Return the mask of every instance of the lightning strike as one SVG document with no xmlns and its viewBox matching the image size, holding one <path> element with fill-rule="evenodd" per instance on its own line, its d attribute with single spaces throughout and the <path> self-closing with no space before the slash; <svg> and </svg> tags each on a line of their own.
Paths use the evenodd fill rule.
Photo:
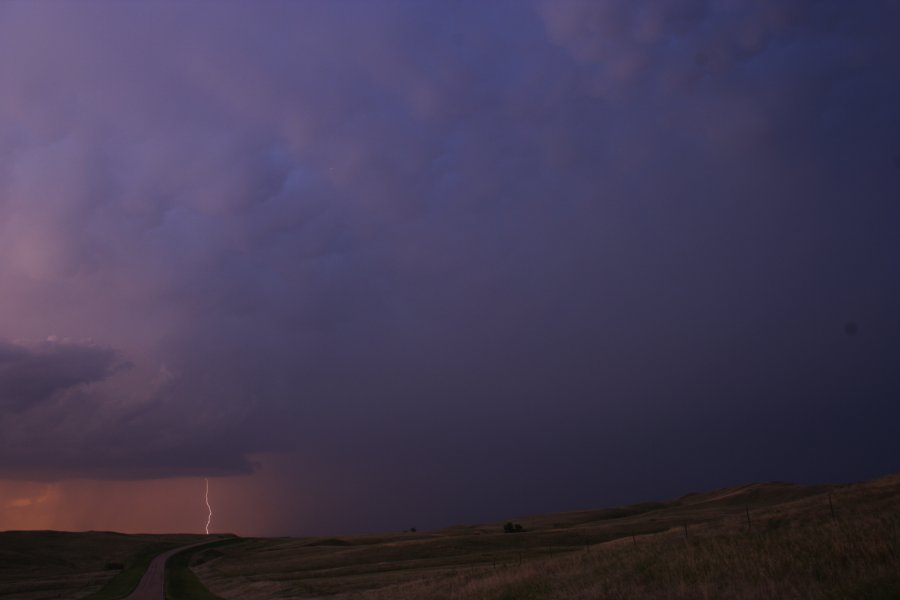
<svg viewBox="0 0 900 600">
<path fill-rule="evenodd" d="M 208 511 L 208 517 L 205 529 L 206 535 L 209 535 L 209 527 L 211 522 L 212 516 L 212 510 L 209 501 L 209 482 L 208 478 L 205 478 L 206 486 L 205 496 L 205 500 Z"/>
</svg>

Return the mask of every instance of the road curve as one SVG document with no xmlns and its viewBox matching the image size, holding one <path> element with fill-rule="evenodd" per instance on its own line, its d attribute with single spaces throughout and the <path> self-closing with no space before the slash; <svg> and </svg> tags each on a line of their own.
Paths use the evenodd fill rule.
<svg viewBox="0 0 900 600">
<path fill-rule="evenodd" d="M 123 600 L 164 600 L 165 596 L 165 566 L 168 559 L 173 555 L 190 548 L 208 544 L 213 542 L 200 542 L 202 543 L 188 545 L 170 550 L 159 555 L 152 560 L 135 590 Z"/>
</svg>

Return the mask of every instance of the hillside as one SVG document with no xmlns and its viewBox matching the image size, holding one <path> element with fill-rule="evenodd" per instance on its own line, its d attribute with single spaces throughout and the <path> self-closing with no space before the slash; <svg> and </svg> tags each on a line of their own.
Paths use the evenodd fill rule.
<svg viewBox="0 0 900 600">
<path fill-rule="evenodd" d="M 900 475 L 854 485 L 804 486 L 777 482 L 742 485 L 668 500 L 615 508 L 523 517 L 509 520 L 523 527 L 520 533 L 504 533 L 504 522 L 455 527 L 433 532 L 320 538 L 253 539 L 195 556 L 195 571 L 206 586 L 223 598 L 253 600 L 322 597 L 377 599 L 432 598 L 438 599 L 601 598 L 900 598 Z"/>
<path fill-rule="evenodd" d="M 190 535 L 129 535 L 110 532 L 8 531 L 0 533 L 0 598 L 20 600 L 42 600 L 52 598 L 85 598 L 100 590 L 116 576 L 133 568 L 142 571 L 150 557 L 165 550 L 190 543 L 202 538 Z"/>
<path fill-rule="evenodd" d="M 188 559 L 195 574 L 215 594 L 229 600 L 266 600 L 332 597 L 371 600 L 437 599 L 456 600 L 546 599 L 709 598 L 900 599 L 900 474 L 851 485 L 804 486 L 778 482 L 747 484 L 661 501 L 611 508 L 519 517 L 492 523 L 462 525 L 436 531 L 353 536 L 292 538 L 248 538 L 223 546 L 197 551 Z M 183 535 L 128 535 L 105 532 L 68 533 L 48 532 L 0 532 L 0 599 L 92 598 L 115 577 L 139 570 L 151 555 L 201 538 Z M 108 586 L 100 597 L 117 597 Z"/>
</svg>

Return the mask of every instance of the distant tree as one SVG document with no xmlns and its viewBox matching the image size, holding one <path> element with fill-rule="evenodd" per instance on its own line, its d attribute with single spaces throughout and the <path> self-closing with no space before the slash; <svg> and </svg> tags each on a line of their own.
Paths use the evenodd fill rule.
<svg viewBox="0 0 900 600">
<path fill-rule="evenodd" d="M 523 532 L 524 530 L 521 524 L 511 522 L 507 522 L 503 528 L 505 533 L 514 533 Z"/>
<path fill-rule="evenodd" d="M 417 532 L 417 528 L 415 527 L 411 527 L 409 531 L 413 533 Z"/>
</svg>

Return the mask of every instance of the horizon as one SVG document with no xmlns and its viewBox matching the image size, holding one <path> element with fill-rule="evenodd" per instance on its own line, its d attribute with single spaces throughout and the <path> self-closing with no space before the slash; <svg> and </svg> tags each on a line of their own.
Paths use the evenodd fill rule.
<svg viewBox="0 0 900 600">
<path fill-rule="evenodd" d="M 698 495 L 707 495 L 729 490 L 737 490 L 755 486 L 784 485 L 803 488 L 826 487 L 830 486 L 845 487 L 876 482 L 898 476 L 900 473 L 887 473 L 868 480 L 833 482 L 803 483 L 777 480 L 747 482 L 700 490 L 696 490 L 664 498 L 645 498 L 624 504 L 613 506 L 597 506 L 566 509 L 543 513 L 509 515 L 478 522 L 467 522 L 451 523 L 425 528 L 415 527 L 415 531 L 401 528 L 367 531 L 325 531 L 313 533 L 295 533 L 260 535 L 242 535 L 226 531 L 211 531 L 207 533 L 199 531 L 126 531 L 99 529 L 66 530 L 62 529 L 3 529 L 0 533 L 108 533 L 124 535 L 163 535 L 170 536 L 174 535 L 195 536 L 265 538 L 277 538 L 282 537 L 293 538 L 341 536 L 375 536 L 400 533 L 433 533 L 461 527 L 471 527 L 496 524 L 506 521 L 513 521 L 544 517 L 623 508 L 656 502 L 672 502 Z"/>
<path fill-rule="evenodd" d="M 701 489 L 686 491 L 663 497 L 639 498 L 616 505 L 588 506 L 561 508 L 539 513 L 494 515 L 479 521 L 433 523 L 429 526 L 422 527 L 414 526 L 418 533 L 438 532 L 448 529 L 498 523 L 509 520 L 523 520 L 536 517 L 571 514 L 580 512 L 618 508 L 625 508 L 649 502 L 667 502 L 679 500 L 692 495 L 716 493 L 726 490 L 775 484 L 803 487 L 830 486 L 849 486 L 877 481 L 895 476 L 900 473 L 885 473 L 866 480 L 801 482 L 778 480 L 765 480 L 741 482 Z M 401 532 L 407 532 L 411 529 L 400 526 L 392 528 L 349 530 L 318 530 L 314 528 L 305 530 L 239 534 L 234 532 L 213 530 L 208 533 L 202 532 L 203 524 L 199 524 L 196 529 L 170 530 L 163 529 L 149 530 L 89 529 L 48 529 L 20 528 L 0 529 L 0 533 L 15 532 L 94 533 L 112 533 L 126 535 L 144 535 L 231 536 L 255 538 L 270 538 L 287 537 L 294 538 L 340 536 L 355 536 L 378 535 Z"/>
<path fill-rule="evenodd" d="M 203 482 L 208 480 L 212 525 L 244 535 L 421 529 L 628 503 L 755 481 L 783 480 L 805 484 L 866 480 L 900 472 L 900 310 L 900 6 L 890 0 L 854 5 L 832 0 L 538 0 L 444 3 L 397 0 L 197 4 L 89 2 L 75 4 L 14 1 L 0 3 L 0 529 L 187 530 L 207 521 Z"/>
</svg>

